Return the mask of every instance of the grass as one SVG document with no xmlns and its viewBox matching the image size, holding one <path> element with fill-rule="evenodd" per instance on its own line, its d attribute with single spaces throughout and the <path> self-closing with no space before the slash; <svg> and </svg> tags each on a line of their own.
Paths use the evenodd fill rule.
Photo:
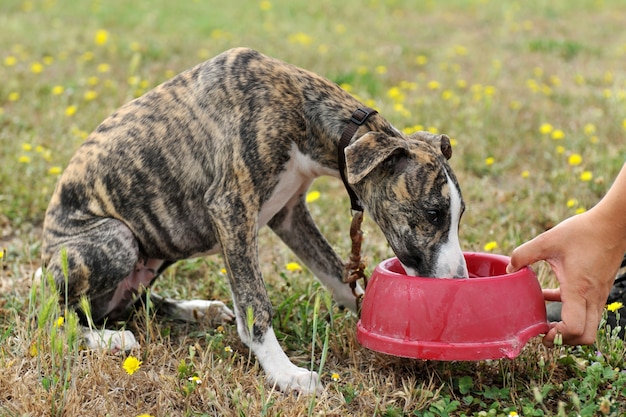
<svg viewBox="0 0 626 417">
<path fill-rule="evenodd" d="M 0 235 L 0 416 L 51 415 L 287 415 L 469 416 L 624 415 L 626 411 L 625 343 L 601 327 L 595 346 L 545 349 L 534 339 L 515 360 L 451 363 L 416 361 L 377 354 L 359 346 L 355 338 L 356 318 L 327 302 L 328 296 L 307 270 L 292 266 L 299 261 L 268 231 L 261 231 L 261 256 L 268 289 L 276 310 L 274 325 L 281 344 L 298 365 L 320 369 L 325 389 L 317 398 L 300 398 L 279 393 L 264 383 L 262 370 L 239 340 L 234 326 L 212 328 L 155 320 L 149 309 L 127 324 L 142 344 L 128 356 L 86 351 L 79 346 L 73 314 L 62 311 L 46 281 L 34 282 L 32 273 L 39 265 L 39 234 L 45 209 L 58 175 L 88 132 L 120 105 L 179 72 L 232 46 L 248 46 L 329 77 L 374 107 L 400 128 L 439 130 L 454 138 L 453 166 L 459 178 L 468 208 L 462 223 L 461 238 L 463 249 L 508 254 L 515 246 L 569 216 L 589 208 L 599 200 L 626 159 L 626 31 L 626 6 L 619 0 L 494 1 L 486 0 L 419 2 L 405 0 L 286 1 L 135 1 L 3 0 L 0 12 Z M 230 300 L 220 258 L 183 261 L 169 269 L 154 289 L 171 297 Z M 320 196 L 309 203 L 321 229 L 343 257 L 349 256 L 349 208 L 341 182 L 320 178 L 312 187 Z M 363 252 L 371 267 L 392 254 L 376 226 L 366 216 Z M 138 370 L 130 376 L 121 365 L 130 356 L 142 362 Z M 536 267 L 545 287 L 555 281 L 545 266 Z"/>
</svg>

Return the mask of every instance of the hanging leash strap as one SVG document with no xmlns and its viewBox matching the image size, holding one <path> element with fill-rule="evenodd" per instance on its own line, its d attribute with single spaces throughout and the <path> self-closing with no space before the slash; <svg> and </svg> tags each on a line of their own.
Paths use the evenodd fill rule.
<svg viewBox="0 0 626 417">
<path fill-rule="evenodd" d="M 353 113 L 349 123 L 345 129 L 340 139 L 338 146 L 338 161 L 340 174 L 345 187 L 350 197 L 353 215 L 350 228 L 350 236 L 352 244 L 350 257 L 344 269 L 343 281 L 349 285 L 356 300 L 357 310 L 360 315 L 360 308 L 363 294 L 356 294 L 356 287 L 358 279 L 363 279 L 364 284 L 363 288 L 367 287 L 367 277 L 365 274 L 365 264 L 361 258 L 361 249 L 363 238 L 363 233 L 361 229 L 364 208 L 347 180 L 345 156 L 345 148 L 349 145 L 350 141 L 360 126 L 364 124 L 369 117 L 377 113 L 375 109 L 366 108 L 359 108 Z"/>
</svg>

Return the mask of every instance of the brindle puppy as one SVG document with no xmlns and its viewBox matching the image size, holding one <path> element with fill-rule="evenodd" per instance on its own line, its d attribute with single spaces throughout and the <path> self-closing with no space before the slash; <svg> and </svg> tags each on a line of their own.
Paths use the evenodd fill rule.
<svg viewBox="0 0 626 417">
<path fill-rule="evenodd" d="M 176 317 L 191 320 L 206 315 L 221 321 L 236 318 L 239 335 L 256 355 L 269 380 L 283 390 L 314 392 L 318 385 L 318 374 L 292 364 L 278 343 L 271 324 L 272 309 L 259 267 L 257 230 L 267 224 L 330 290 L 338 303 L 355 310 L 355 297 L 342 280 L 343 263 L 316 227 L 305 204 L 305 193 L 314 179 L 322 175 L 339 176 L 337 144 L 353 113 L 364 105 L 330 81 L 315 74 L 242 47 L 228 51 L 186 71 L 120 108 L 98 126 L 77 151 L 58 182 L 46 214 L 43 236 L 43 265 L 64 290 L 60 251 L 65 248 L 69 265 L 68 299 L 61 300 L 75 306 L 82 295 L 88 298 L 95 321 L 122 319 L 137 297 L 169 264 L 191 257 L 219 253 L 223 254 L 233 298 L 233 312 L 220 302 L 156 300 Z M 407 137 L 376 113 L 361 124 L 345 150 L 346 179 L 370 215 L 382 229 L 393 250 L 409 273 L 423 276 L 464 277 L 468 275 L 456 232 L 464 205 L 456 179 L 446 160 L 451 151 L 448 137 L 421 132 Z M 245 321 L 250 308 L 255 322 L 250 333 Z"/>
</svg>

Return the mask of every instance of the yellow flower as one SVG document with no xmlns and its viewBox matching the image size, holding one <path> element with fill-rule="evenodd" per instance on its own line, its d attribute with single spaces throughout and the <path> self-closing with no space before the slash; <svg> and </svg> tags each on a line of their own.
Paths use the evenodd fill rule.
<svg viewBox="0 0 626 417">
<path fill-rule="evenodd" d="M 558 154 L 562 154 L 565 153 L 565 147 L 564 147 L 560 145 L 556 147 L 556 151 Z"/>
<path fill-rule="evenodd" d="M 493 164 L 495 161 L 496 160 L 492 157 L 488 157 L 485 160 L 485 164 L 488 166 L 494 165 Z"/>
<path fill-rule="evenodd" d="M 134 374 L 140 367 L 142 363 L 143 362 L 139 360 L 133 356 L 128 356 L 124 361 L 122 366 L 125 371 L 130 375 Z"/>
<path fill-rule="evenodd" d="M 586 123 L 583 129 L 585 134 L 589 136 L 593 135 L 596 131 L 596 129 L 595 125 L 591 123 Z"/>
<path fill-rule="evenodd" d="M 219 325 L 216 329 L 217 332 L 220 333 L 224 333 L 225 329 L 224 329 L 223 325 Z"/>
<path fill-rule="evenodd" d="M 265 0 L 260 2 L 259 6 L 262 11 L 267 11 L 271 9 L 272 7 L 272 5 L 270 1 Z"/>
<path fill-rule="evenodd" d="M 35 74 L 38 74 L 42 72 L 44 68 L 42 64 L 38 62 L 35 62 L 31 64 L 31 72 Z"/>
<path fill-rule="evenodd" d="M 64 90 L 64 87 L 60 85 L 57 85 L 52 88 L 51 93 L 54 95 L 59 95 L 63 94 Z"/>
<path fill-rule="evenodd" d="M 8 67 L 12 67 L 12 66 L 16 65 L 17 61 L 16 57 L 12 56 L 6 56 L 4 60 L 4 65 Z"/>
<path fill-rule="evenodd" d="M 53 166 L 48 170 L 48 174 L 51 175 L 58 175 L 62 172 L 62 168 L 58 166 Z"/>
<path fill-rule="evenodd" d="M 579 154 L 573 153 L 575 154 L 571 154 L 568 158 L 568 164 L 572 166 L 576 166 L 581 164 L 582 162 L 582 156 Z"/>
<path fill-rule="evenodd" d="M 437 90 L 441 88 L 441 84 L 437 81 L 436 80 L 432 80 L 427 83 L 427 88 L 431 90 Z"/>
<path fill-rule="evenodd" d="M 483 249 L 487 252 L 488 252 L 492 251 L 498 248 L 498 243 L 495 241 L 491 241 L 485 244 Z"/>
<path fill-rule="evenodd" d="M 463 89 L 467 88 L 468 84 L 466 80 L 460 79 L 456 81 L 456 86 L 461 89 Z"/>
<path fill-rule="evenodd" d="M 578 204 L 578 200 L 574 198 L 572 198 L 568 200 L 566 204 L 568 208 L 571 208 Z"/>
<path fill-rule="evenodd" d="M 514 411 L 510 411 L 512 412 L 509 412 L 508 417 L 518 417 L 518 413 Z"/>
<path fill-rule="evenodd" d="M 74 115 L 76 113 L 77 109 L 77 107 L 73 105 L 71 105 L 67 107 L 65 111 L 65 115 L 69 117 Z"/>
<path fill-rule="evenodd" d="M 521 174 L 522 178 L 529 178 L 530 176 L 530 172 L 527 170 L 523 170 Z"/>
<path fill-rule="evenodd" d="M 96 32 L 94 37 L 94 41 L 96 45 L 103 45 L 107 43 L 109 37 L 109 33 L 107 30 L 101 29 Z"/>
<path fill-rule="evenodd" d="M 232 349 L 230 346 L 226 346 L 224 349 L 225 352 L 228 353 L 232 353 L 233 350 Z"/>
<path fill-rule="evenodd" d="M 624 306 L 622 302 L 614 302 L 607 305 L 606 308 L 608 311 L 615 312 Z"/>
<path fill-rule="evenodd" d="M 340 378 L 339 374 L 335 372 L 331 375 L 331 379 L 336 382 L 340 380 Z"/>
<path fill-rule="evenodd" d="M 387 73 L 387 67 L 383 65 L 380 65 L 375 68 L 376 73 L 382 75 Z"/>
<path fill-rule="evenodd" d="M 580 175 L 580 180 L 584 182 L 587 182 L 592 180 L 593 178 L 593 173 L 590 171 L 583 171 Z"/>
<path fill-rule="evenodd" d="M 10 92 L 8 96 L 8 101 L 14 102 L 20 99 L 20 93 L 18 92 Z"/>
<path fill-rule="evenodd" d="M 560 140 L 564 138 L 565 136 L 564 132 L 562 130 L 558 129 L 557 129 L 552 132 L 552 139 L 556 140 Z"/>
<path fill-rule="evenodd" d="M 320 197 L 320 192 L 316 190 L 307 193 L 306 198 L 306 202 L 308 203 L 313 202 L 319 199 Z"/>
<path fill-rule="evenodd" d="M 583 207 L 580 207 L 575 210 L 575 214 L 580 214 L 585 212 L 587 210 Z"/>
<path fill-rule="evenodd" d="M 415 59 L 416 64 L 419 66 L 423 66 L 427 64 L 428 62 L 428 57 L 424 55 L 418 55 Z"/>
<path fill-rule="evenodd" d="M 192 376 L 187 379 L 191 382 L 195 382 L 198 385 L 202 383 L 202 380 L 197 376 Z"/>
<path fill-rule="evenodd" d="M 59 328 L 63 326 L 64 324 L 64 317 L 62 316 L 60 316 L 56 321 L 54 325 L 55 327 Z"/>
<path fill-rule="evenodd" d="M 313 41 L 313 38 L 309 35 L 303 32 L 298 32 L 288 36 L 288 41 L 293 44 L 297 44 L 301 45 L 306 46 L 310 45 Z"/>
<path fill-rule="evenodd" d="M 27 152 L 31 151 L 32 149 L 32 145 L 29 143 L 23 143 L 22 145 L 22 149 Z"/>
<path fill-rule="evenodd" d="M 27 164 L 31 162 L 31 158 L 25 155 L 23 155 L 18 158 L 18 162 L 23 164 Z"/>
<path fill-rule="evenodd" d="M 136 416 L 137 417 L 153 417 L 152 415 L 145 413 L 141 414 Z"/>
<path fill-rule="evenodd" d="M 296 262 L 291 262 L 287 264 L 286 265 L 286 269 L 290 271 L 298 271 L 302 269 L 302 267 Z"/>
<path fill-rule="evenodd" d="M 97 98 L 98 94 L 96 91 L 92 90 L 87 90 L 84 95 L 84 99 L 87 101 L 91 101 Z"/>
<path fill-rule="evenodd" d="M 539 129 L 540 133 L 545 135 L 549 134 L 553 131 L 553 127 L 551 124 L 547 123 L 543 123 L 540 127 Z"/>
<path fill-rule="evenodd" d="M 625 118 L 622 123 L 623 128 L 626 129 L 626 118 Z"/>
</svg>

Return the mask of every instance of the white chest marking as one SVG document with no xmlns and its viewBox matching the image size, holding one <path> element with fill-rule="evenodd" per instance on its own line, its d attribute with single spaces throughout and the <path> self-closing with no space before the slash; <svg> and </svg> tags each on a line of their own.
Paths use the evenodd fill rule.
<svg viewBox="0 0 626 417">
<path fill-rule="evenodd" d="M 262 206 L 259 213 L 258 220 L 259 228 L 263 226 L 295 196 L 306 191 L 315 178 L 324 175 L 331 175 L 336 176 L 336 171 L 327 168 L 312 160 L 309 156 L 302 154 L 294 143 L 290 153 L 290 158 L 286 165 L 285 170 L 281 173 L 277 184 L 272 192 L 270 197 Z"/>
</svg>

